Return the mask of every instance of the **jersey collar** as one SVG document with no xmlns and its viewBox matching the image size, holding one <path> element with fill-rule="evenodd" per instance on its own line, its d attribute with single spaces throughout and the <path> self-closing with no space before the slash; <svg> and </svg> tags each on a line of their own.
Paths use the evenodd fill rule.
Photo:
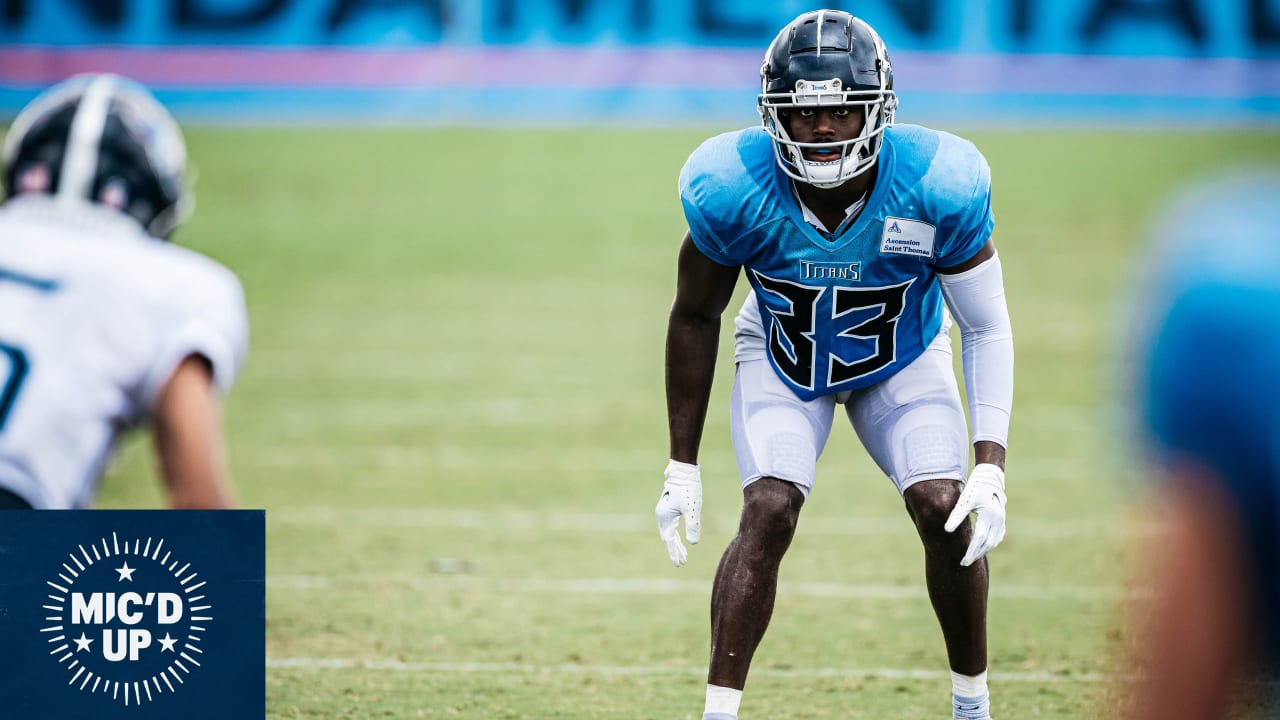
<svg viewBox="0 0 1280 720">
<path fill-rule="evenodd" d="M 787 213 L 801 232 L 815 245 L 827 251 L 832 252 L 842 249 L 849 244 L 874 222 L 880 222 L 878 215 L 892 184 L 892 176 L 895 164 L 895 152 L 891 134 L 886 131 L 877 161 L 878 167 L 876 179 L 857 218 L 850 222 L 846 219 L 833 235 L 819 229 L 822 223 L 811 224 L 806 214 L 808 210 L 803 205 L 788 176 L 775 164 L 775 176 L 779 183 L 786 186 L 789 199 L 782 201 Z"/>
<path fill-rule="evenodd" d="M 17 195 L 5 201 L 2 206 L 12 217 L 53 224 L 95 234 L 107 238 L 132 238 L 154 240 L 134 218 L 116 210 L 79 199 L 42 194 Z"/>
</svg>

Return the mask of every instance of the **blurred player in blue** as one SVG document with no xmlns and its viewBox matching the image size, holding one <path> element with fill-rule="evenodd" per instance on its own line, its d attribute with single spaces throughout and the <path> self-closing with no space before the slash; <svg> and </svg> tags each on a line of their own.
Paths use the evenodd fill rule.
<svg viewBox="0 0 1280 720">
<path fill-rule="evenodd" d="M 666 352 L 670 455 L 657 511 L 660 534 L 677 567 L 688 559 L 677 529 L 682 516 L 688 542 L 699 541 L 702 496 L 698 455 L 714 374 L 720 322 L 741 273 L 753 289 L 735 320 L 735 377 L 729 414 L 744 497 L 739 529 L 720 560 L 711 600 L 711 653 L 704 719 L 736 719 L 752 657 L 771 618 L 781 560 L 792 539 L 838 406 L 843 409 L 864 447 L 896 487 L 925 547 L 927 588 L 942 630 L 953 678 L 952 718 L 988 719 L 986 620 L 989 552 L 1003 539 L 1005 527 L 1004 465 L 1013 389 L 1013 344 L 999 258 L 993 245 L 990 173 L 985 159 L 971 143 L 944 132 L 893 123 L 897 101 L 889 56 L 877 32 L 846 12 L 823 10 L 803 14 L 784 27 L 765 53 L 758 106 L 763 125 L 710 138 L 689 157 L 678 182 L 688 228 L 679 252 L 677 290 L 669 318 Z M 960 327 L 972 432 L 968 431 L 953 364 L 949 329 L 952 316 Z M 977 461 L 968 473 L 970 441 Z"/>
<path fill-rule="evenodd" d="M 1153 602 L 1142 634 L 1144 674 L 1129 717 L 1154 720 L 1218 720 L 1229 717 L 1239 681 L 1263 666 L 1274 681 L 1280 649 L 1280 401 L 1280 171 L 1259 171 L 1221 177 L 1181 195 L 1159 228 L 1149 257 L 1153 279 L 1143 294 L 1145 320 L 1139 324 L 1140 351 L 1135 364 L 1141 419 L 1158 478 L 1155 494 L 1163 524 L 1154 564 Z"/>
<path fill-rule="evenodd" d="M 185 217 L 191 198 L 185 183 L 186 147 L 176 122 L 143 86 L 109 73 L 75 76 L 43 92 L 18 115 L 5 138 L 2 177 L 5 199 L 0 209 L 0 509 L 62 509 L 90 507 L 103 472 L 125 433 L 144 426 L 150 429 L 169 504 L 177 508 L 225 508 L 235 504 L 223 450 L 220 394 L 229 391 L 248 348 L 248 320 L 241 284 L 231 271 L 207 257 L 164 241 Z"/>
</svg>

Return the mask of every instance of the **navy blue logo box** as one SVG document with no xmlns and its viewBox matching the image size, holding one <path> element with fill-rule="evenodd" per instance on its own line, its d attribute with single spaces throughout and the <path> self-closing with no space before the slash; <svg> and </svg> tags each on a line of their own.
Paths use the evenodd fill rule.
<svg viewBox="0 0 1280 720">
<path fill-rule="evenodd" d="M 0 719 L 41 720 L 92 718 L 99 720 L 228 720 L 252 720 L 265 717 L 265 511 L 88 510 L 90 511 L 0 511 Z"/>
</svg>

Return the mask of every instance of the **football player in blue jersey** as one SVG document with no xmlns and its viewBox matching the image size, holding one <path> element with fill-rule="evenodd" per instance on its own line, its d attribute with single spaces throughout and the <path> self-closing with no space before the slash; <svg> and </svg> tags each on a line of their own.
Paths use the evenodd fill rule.
<svg viewBox="0 0 1280 720">
<path fill-rule="evenodd" d="M 1240 683 L 1260 666 L 1273 685 L 1280 669 L 1280 465 L 1280 336 L 1276 323 L 1280 305 L 1280 173 L 1272 170 L 1226 175 L 1193 188 L 1178 197 L 1156 231 L 1156 245 L 1147 255 L 1153 279 L 1140 295 L 1146 316 L 1138 323 L 1135 384 L 1140 421 L 1158 482 L 1152 488 L 1162 526 L 1153 558 L 1152 606 L 1144 608 L 1141 634 L 1143 677 L 1126 717 L 1136 720 L 1195 720 L 1244 716 L 1244 705 L 1251 705 L 1247 717 L 1277 717 L 1280 709 L 1267 683 Z M 1262 690 L 1263 697 L 1249 697 L 1248 689 Z"/>
<path fill-rule="evenodd" d="M 927 588 L 942 630 L 953 679 L 953 718 L 988 719 L 986 629 L 988 554 L 1005 535 L 1004 463 L 1013 387 L 1013 340 L 993 231 L 989 166 L 973 144 L 944 132 L 893 123 L 897 104 L 890 60 L 880 36 L 866 23 L 842 11 L 823 10 L 803 14 L 784 27 L 765 53 L 758 106 L 763 125 L 714 137 L 694 151 L 680 174 L 679 188 L 688 226 L 679 254 L 677 288 L 669 319 L 665 362 L 671 456 L 656 513 L 661 537 L 675 566 L 688 560 L 677 526 L 683 516 L 687 541 L 699 541 L 702 496 L 698 455 L 715 367 L 720 323 L 741 272 L 753 289 L 735 321 L 735 374 L 731 405 L 731 431 L 744 494 L 739 530 L 720 560 L 711 600 L 711 654 L 704 719 L 736 719 L 752 656 L 771 618 L 780 562 L 793 537 L 801 508 L 813 487 L 816 462 L 830 434 L 836 407 L 842 408 L 867 451 L 900 492 L 925 548 Z M 969 433 L 953 367 L 949 328 L 952 316 L 960 327 L 971 429 Z M 974 446 L 975 466 L 967 474 L 969 442 Z"/>
</svg>

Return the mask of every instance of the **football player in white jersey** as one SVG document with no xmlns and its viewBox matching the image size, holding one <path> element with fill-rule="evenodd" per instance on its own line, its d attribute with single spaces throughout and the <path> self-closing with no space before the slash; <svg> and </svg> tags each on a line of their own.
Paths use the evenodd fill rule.
<svg viewBox="0 0 1280 720">
<path fill-rule="evenodd" d="M 228 392 L 247 351 L 248 322 L 241 284 L 232 272 L 209 258 L 166 242 L 191 205 L 185 182 L 186 150 L 182 134 L 170 114 L 142 86 L 116 75 L 78 75 L 45 91 L 24 108 L 10 128 L 3 146 L 4 205 L 0 205 L 0 507 L 50 509 L 91 507 L 102 472 L 124 432 L 149 425 L 170 505 L 176 508 L 227 508 L 235 503 L 227 472 L 221 425 L 220 394 Z"/>
<path fill-rule="evenodd" d="M 945 641 L 952 677 L 952 718 L 989 719 L 986 646 L 987 554 L 1003 539 L 1005 522 L 1004 464 L 1013 388 L 1013 342 L 999 259 L 992 241 L 991 185 L 988 164 L 972 144 L 948 133 L 893 122 L 896 103 L 889 57 L 880 36 L 866 23 L 844 12 L 827 10 L 804 13 L 784 27 L 765 54 L 758 105 L 763 125 L 713 137 L 692 153 L 680 176 L 680 194 L 689 228 L 679 252 L 677 288 L 669 319 L 665 360 L 671 456 L 656 511 L 661 538 L 677 567 L 688 559 L 677 529 L 682 516 L 688 542 L 699 541 L 702 494 L 698 454 L 713 378 L 721 319 L 741 272 L 753 289 L 735 322 L 735 376 L 731 405 L 731 430 L 744 496 L 739 529 L 720 560 L 711 599 L 711 652 L 704 720 L 736 720 L 752 656 L 771 618 L 780 566 L 814 482 L 815 464 L 830 434 L 837 405 L 843 409 L 866 450 L 899 491 L 926 550 L 926 585 Z M 971 428 L 967 425 L 952 361 L 949 327 L 952 316 L 960 328 Z M 975 464 L 970 472 L 967 451 L 972 442 Z"/>
</svg>

